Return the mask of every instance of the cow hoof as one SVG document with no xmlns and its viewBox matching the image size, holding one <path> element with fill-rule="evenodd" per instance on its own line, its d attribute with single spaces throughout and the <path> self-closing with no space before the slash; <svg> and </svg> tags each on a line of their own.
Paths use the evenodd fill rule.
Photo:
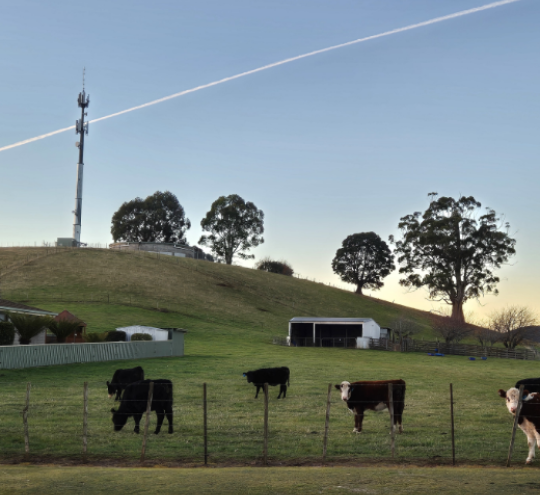
<svg viewBox="0 0 540 495">
<path fill-rule="evenodd" d="M 171 430 L 167 432 L 170 434 L 171 434 L 174 432 Z"/>
<path fill-rule="evenodd" d="M 526 462 L 526 464 L 531 464 L 533 463 L 534 459 L 527 459 Z"/>
<path fill-rule="evenodd" d="M 354 430 L 353 428 L 353 432 L 358 434 L 362 433 L 362 431 L 355 428 Z"/>
</svg>

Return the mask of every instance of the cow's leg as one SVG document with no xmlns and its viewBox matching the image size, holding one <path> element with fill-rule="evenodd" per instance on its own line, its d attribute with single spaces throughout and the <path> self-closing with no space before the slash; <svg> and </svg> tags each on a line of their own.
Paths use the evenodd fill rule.
<svg viewBox="0 0 540 495">
<path fill-rule="evenodd" d="M 168 429 L 168 433 L 171 434 L 173 433 L 173 411 L 171 406 L 170 405 L 165 409 L 165 413 L 168 421 L 169 428 Z"/>
<path fill-rule="evenodd" d="M 285 398 L 286 394 L 286 385 L 281 384 L 280 386 L 280 390 L 279 394 L 277 398 L 279 399 L 283 393 L 283 398 Z"/>
<path fill-rule="evenodd" d="M 257 389 L 255 399 L 256 399 L 258 398 L 258 394 L 261 387 L 258 385 L 256 385 Z"/>
<path fill-rule="evenodd" d="M 354 413 L 355 423 L 355 427 L 352 432 L 361 433 L 362 431 L 362 425 L 363 421 L 364 411 L 359 409 L 355 408 Z"/>
<path fill-rule="evenodd" d="M 137 413 L 139 414 L 134 414 L 133 417 L 135 422 L 135 426 L 134 431 L 135 433 L 139 434 L 140 430 L 139 427 L 140 421 L 142 417 L 142 413 Z"/>
<path fill-rule="evenodd" d="M 397 429 L 399 433 L 403 433 L 402 416 L 402 414 L 400 413 L 395 413 L 394 416 L 394 427 L 397 428 Z"/>
<path fill-rule="evenodd" d="M 284 384 L 282 385 L 283 389 L 283 398 L 286 398 L 287 387 L 288 386 Z"/>
<path fill-rule="evenodd" d="M 119 401 L 120 399 L 121 391 L 123 391 L 119 388 L 116 389 L 116 394 L 115 401 Z"/>
<path fill-rule="evenodd" d="M 154 433 L 155 434 L 159 434 L 160 431 L 164 420 L 165 414 L 164 410 L 161 409 L 161 410 L 156 409 L 157 421 L 156 429 Z"/>
<path fill-rule="evenodd" d="M 535 455 L 536 437 L 535 433 L 536 433 L 534 425 L 532 423 L 525 419 L 521 425 L 519 425 L 520 429 L 524 432 L 527 437 L 528 447 L 529 445 L 529 451 L 528 456 L 526 460 L 526 464 L 530 464 L 534 461 Z"/>
</svg>

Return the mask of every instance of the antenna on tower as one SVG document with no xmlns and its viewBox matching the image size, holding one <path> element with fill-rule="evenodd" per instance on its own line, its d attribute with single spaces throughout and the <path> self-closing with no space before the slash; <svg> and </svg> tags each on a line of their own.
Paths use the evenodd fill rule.
<svg viewBox="0 0 540 495">
<path fill-rule="evenodd" d="M 85 89 L 85 67 L 83 67 L 83 93 Z"/>
<path fill-rule="evenodd" d="M 79 160 L 77 166 L 77 175 L 76 192 L 74 216 L 73 235 L 74 245 L 77 247 L 87 245 L 80 242 L 81 226 L 82 202 L 83 172 L 84 164 L 83 160 L 84 146 L 84 136 L 88 134 L 88 123 L 84 119 L 87 114 L 85 110 L 89 105 L 89 97 L 85 93 L 85 68 L 83 68 L 83 89 L 78 98 L 78 105 L 81 109 L 81 119 L 76 121 L 75 130 L 76 134 L 80 134 L 80 140 L 75 144 L 79 149 Z"/>
</svg>

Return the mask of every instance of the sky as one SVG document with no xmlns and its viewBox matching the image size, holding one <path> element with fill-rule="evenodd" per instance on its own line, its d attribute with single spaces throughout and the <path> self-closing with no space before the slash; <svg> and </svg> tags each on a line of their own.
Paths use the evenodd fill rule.
<svg viewBox="0 0 540 495">
<path fill-rule="evenodd" d="M 265 243 L 252 251 L 258 259 L 267 256 L 288 261 L 299 275 L 354 291 L 331 272 L 331 261 L 345 236 L 373 230 L 384 239 L 398 234 L 399 218 L 428 207 L 428 192 L 449 196 L 471 195 L 503 216 L 517 242 L 517 255 L 498 272 L 500 295 L 469 302 L 464 310 L 477 320 L 510 304 L 524 305 L 539 313 L 539 182 L 540 66 L 538 62 L 540 1 L 522 0 L 499 7 L 316 55 L 93 124 L 86 139 L 81 241 L 93 244 L 111 242 L 111 217 L 123 202 L 167 189 L 177 195 L 193 225 L 186 238 L 194 245 L 201 235 L 200 222 L 215 198 L 236 193 L 265 211 Z M 4 0 L 0 9 L 0 147 L 72 125 L 81 116 L 76 101 L 82 86 L 82 68 L 86 67 L 86 89 L 90 96 L 88 119 L 94 119 L 188 89 L 298 55 L 491 3 L 487 0 L 283 0 L 131 1 L 51 2 Z M 73 130 L 0 153 L 0 246 L 43 244 L 72 234 L 78 138 Z M 411 293 L 402 288 L 396 271 L 373 296 L 428 310 L 439 310 L 442 303 L 429 301 L 424 289 Z"/>
</svg>

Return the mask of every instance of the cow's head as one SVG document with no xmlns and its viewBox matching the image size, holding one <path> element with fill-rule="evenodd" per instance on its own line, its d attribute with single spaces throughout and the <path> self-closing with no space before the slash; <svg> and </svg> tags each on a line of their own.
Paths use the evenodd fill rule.
<svg viewBox="0 0 540 495">
<path fill-rule="evenodd" d="M 340 384 L 335 386 L 335 388 L 340 391 L 341 395 L 341 399 L 344 401 L 348 401 L 350 398 L 351 393 L 352 389 L 350 382 L 346 381 L 344 381 Z"/>
<path fill-rule="evenodd" d="M 114 395 L 116 391 L 116 387 L 109 383 L 111 382 L 107 381 L 108 394 L 108 398 L 112 398 Z"/>
<path fill-rule="evenodd" d="M 519 398 L 519 391 L 517 388 L 513 387 L 506 391 L 499 389 L 498 393 L 501 397 L 506 399 L 506 404 L 508 409 L 511 414 L 515 415 L 518 406 Z M 529 390 L 524 390 L 522 398 L 526 398 L 529 394 Z"/>
<path fill-rule="evenodd" d="M 253 373 L 252 371 L 248 371 L 248 372 L 243 373 L 243 376 L 247 378 L 247 382 L 250 383 L 252 383 L 253 377 Z"/>
<path fill-rule="evenodd" d="M 112 419 L 114 426 L 114 431 L 120 431 L 127 422 L 128 416 L 127 414 L 119 413 L 116 409 L 112 408 L 111 411 L 113 414 Z"/>
</svg>

